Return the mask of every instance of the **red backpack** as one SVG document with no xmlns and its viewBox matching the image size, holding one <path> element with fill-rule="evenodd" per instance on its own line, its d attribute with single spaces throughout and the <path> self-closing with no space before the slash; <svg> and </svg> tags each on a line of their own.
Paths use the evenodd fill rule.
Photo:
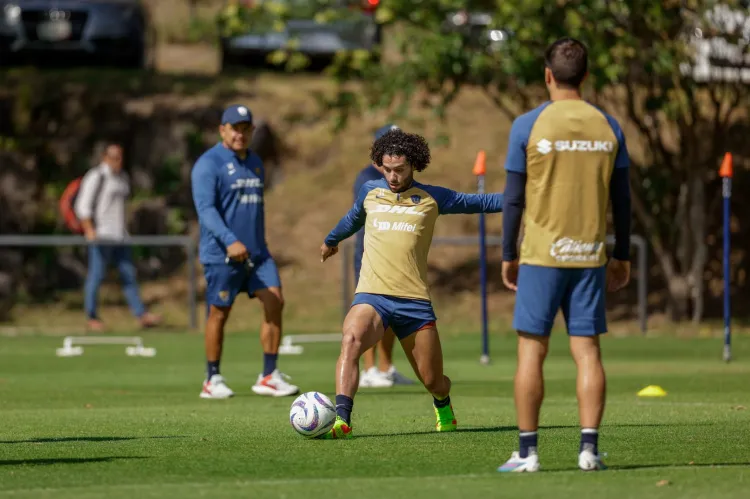
<svg viewBox="0 0 750 499">
<path fill-rule="evenodd" d="M 75 212 L 75 205 L 80 189 L 83 177 L 78 177 L 69 183 L 64 190 L 60 198 L 59 205 L 60 212 L 65 226 L 72 232 L 76 234 L 83 234 L 83 227 Z M 103 175 L 99 175 L 93 200 L 92 207 L 95 211 L 101 191 L 103 183 Z"/>
</svg>

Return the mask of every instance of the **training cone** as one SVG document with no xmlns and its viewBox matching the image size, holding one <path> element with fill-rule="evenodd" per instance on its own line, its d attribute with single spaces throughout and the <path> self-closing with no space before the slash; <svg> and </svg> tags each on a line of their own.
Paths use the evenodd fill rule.
<svg viewBox="0 0 750 499">
<path fill-rule="evenodd" d="M 719 176 L 723 178 L 729 178 L 733 177 L 733 158 L 731 153 L 727 152 L 724 157 L 720 167 Z"/>
<path fill-rule="evenodd" d="M 649 385 L 638 392 L 637 395 L 640 397 L 663 397 L 667 395 L 667 393 L 664 389 L 659 386 L 655 385 Z"/>
<path fill-rule="evenodd" d="M 477 155 L 473 169 L 473 174 L 476 176 L 482 176 L 486 174 L 486 153 L 484 150 L 480 150 Z"/>
</svg>

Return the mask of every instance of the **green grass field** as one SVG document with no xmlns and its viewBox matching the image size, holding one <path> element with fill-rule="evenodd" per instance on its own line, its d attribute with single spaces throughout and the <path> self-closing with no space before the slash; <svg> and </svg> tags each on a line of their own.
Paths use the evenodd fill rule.
<svg viewBox="0 0 750 499">
<path fill-rule="evenodd" d="M 186 498 L 285 497 L 322 494 L 329 498 L 408 497 L 573 497 L 746 497 L 750 479 L 750 408 L 750 340 L 740 337 L 734 343 L 735 363 L 720 362 L 721 340 L 607 338 L 604 343 L 610 397 L 599 444 L 611 470 L 586 474 L 577 470 L 578 431 L 573 368 L 563 334 L 556 334 L 546 370 L 547 396 L 543 409 L 540 451 L 544 473 L 500 476 L 495 470 L 517 445 L 512 394 L 513 337 L 492 337 L 493 363 L 489 368 L 478 364 L 479 337 L 470 335 L 445 339 L 446 369 L 454 381 L 453 401 L 461 431 L 436 435 L 430 397 L 419 386 L 363 391 L 357 395 L 353 420 L 355 437 L 352 441 L 313 441 L 298 436 L 287 423 L 291 399 L 258 398 L 250 390 L 262 359 L 256 335 L 231 335 L 227 340 L 223 372 L 238 396 L 225 402 L 198 399 L 203 373 L 202 337 L 194 334 L 147 335 L 146 343 L 159 349 L 155 358 L 128 358 L 120 346 L 88 347 L 83 357 L 56 358 L 59 337 L 0 338 L 0 498 Z M 304 391 L 317 390 L 333 396 L 333 365 L 339 348 L 331 343 L 308 345 L 302 356 L 282 356 L 280 365 Z M 648 384 L 659 384 L 670 393 L 665 399 L 640 399 L 634 394 Z M 398 366 L 407 368 L 404 357 L 397 355 Z"/>
</svg>

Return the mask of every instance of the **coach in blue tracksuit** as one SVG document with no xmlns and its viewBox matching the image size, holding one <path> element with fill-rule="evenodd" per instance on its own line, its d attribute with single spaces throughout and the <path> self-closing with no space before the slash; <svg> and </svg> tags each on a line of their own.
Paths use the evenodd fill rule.
<svg viewBox="0 0 750 499">
<path fill-rule="evenodd" d="M 207 374 L 200 396 L 207 399 L 221 399 L 233 396 L 219 370 L 224 334 L 224 328 L 236 296 L 242 291 L 259 299 L 264 309 L 264 318 L 260 333 L 264 356 L 264 368 L 252 389 L 258 395 L 283 396 L 296 394 L 299 388 L 288 383 L 275 366 L 281 337 L 283 298 L 277 267 L 268 250 L 265 238 L 264 193 L 265 170 L 260 157 L 248 148 L 254 128 L 252 114 L 246 106 L 232 105 L 224 111 L 219 129 L 221 141 L 203 154 L 195 164 L 191 174 L 193 198 L 200 225 L 200 260 L 204 268 L 208 311 L 205 335 Z"/>
</svg>

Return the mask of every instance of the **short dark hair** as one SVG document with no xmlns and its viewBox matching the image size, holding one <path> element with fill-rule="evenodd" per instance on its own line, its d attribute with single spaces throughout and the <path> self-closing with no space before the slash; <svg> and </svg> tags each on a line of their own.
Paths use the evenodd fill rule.
<svg viewBox="0 0 750 499">
<path fill-rule="evenodd" d="M 545 66 L 550 69 L 555 80 L 559 86 L 571 88 L 579 88 L 585 77 L 588 70 L 588 52 L 586 46 L 580 41 L 569 37 L 565 37 L 558 40 L 551 44 L 546 50 L 544 55 L 545 59 Z"/>
<path fill-rule="evenodd" d="M 389 131 L 373 143 L 370 156 L 374 164 L 382 166 L 384 156 L 404 156 L 406 160 L 416 171 L 420 172 L 426 169 L 431 160 L 431 155 L 428 143 L 425 138 L 417 134 L 407 133 L 399 129 L 394 129 Z"/>
</svg>

